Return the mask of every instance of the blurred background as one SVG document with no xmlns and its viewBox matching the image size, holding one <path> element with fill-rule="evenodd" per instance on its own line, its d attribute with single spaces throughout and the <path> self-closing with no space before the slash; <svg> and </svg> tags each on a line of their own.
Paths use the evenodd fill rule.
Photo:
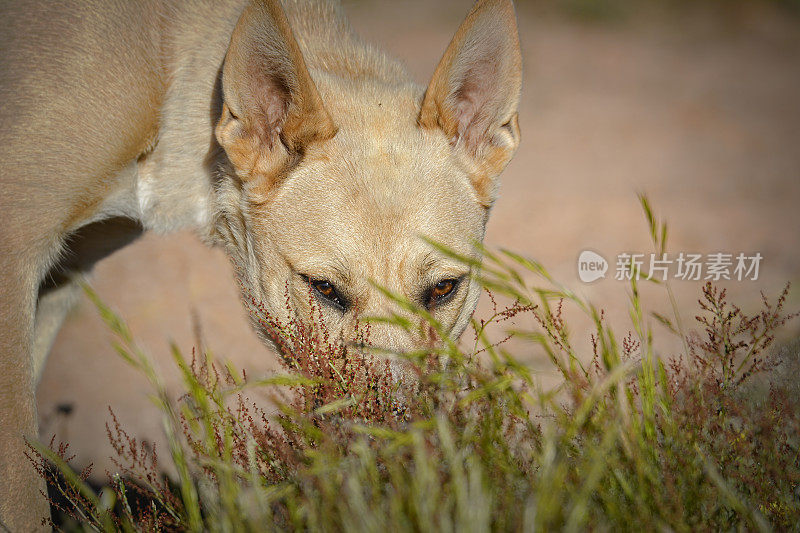
<svg viewBox="0 0 800 533">
<path fill-rule="evenodd" d="M 627 331 L 628 284 L 614 279 L 618 253 L 650 253 L 653 248 L 636 193 L 647 193 L 657 214 L 668 222 L 670 252 L 762 254 L 758 280 L 723 282 L 731 298 L 749 312 L 758 309 L 761 290 L 775 296 L 788 281 L 796 283 L 787 308 L 800 308 L 800 80 L 800 3 L 788 1 L 696 1 L 556 0 L 535 2 L 517 1 L 525 74 L 520 113 L 522 146 L 502 178 L 501 194 L 490 220 L 486 242 L 491 247 L 505 247 L 541 261 L 559 281 L 604 309 L 621 334 Z M 142 345 L 163 369 L 169 387 L 179 390 L 169 353 L 170 340 L 188 354 L 198 343 L 256 377 L 278 369 L 276 356 L 263 347 L 249 328 L 229 264 L 221 251 L 206 249 L 191 233 L 166 236 L 148 235 L 98 265 L 92 282 L 100 296 L 126 319 Z M 38 392 L 42 438 L 69 441 L 78 466 L 93 462 L 98 476 L 110 467 L 105 427 L 110 404 L 131 434 L 160 442 L 161 423 L 148 398 L 149 386 L 114 353 L 110 334 L 85 298 L 66 321 L 48 362 Z M 425 85 L 448 42 L 472 4 L 470 0 L 423 1 L 385 1 L 349 0 L 344 4 L 357 31 L 404 61 L 418 82 Z M 702 281 L 672 280 L 680 312 L 687 329 L 694 329 Z M 607 277 L 589 284 L 579 281 L 577 255 L 588 248 L 610 261 Z M 669 315 L 669 301 L 661 288 L 644 287 L 647 309 Z M 554 375 L 536 353 L 516 353 L 538 371 L 544 383 Z M 677 350 L 677 340 L 653 321 L 664 356 Z M 588 324 L 575 317 L 574 342 L 581 350 L 589 347 Z M 785 342 L 800 334 L 796 322 L 785 331 Z M 479 306 L 478 316 L 487 316 L 486 297 Z"/>
</svg>

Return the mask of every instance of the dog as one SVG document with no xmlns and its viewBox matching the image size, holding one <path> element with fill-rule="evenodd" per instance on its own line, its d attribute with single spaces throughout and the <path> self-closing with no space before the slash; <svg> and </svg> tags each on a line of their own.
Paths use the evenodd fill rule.
<svg viewBox="0 0 800 533">
<path fill-rule="evenodd" d="M 479 258 L 474 243 L 482 240 L 500 175 L 521 141 L 516 112 L 521 92 L 521 55 L 512 0 L 479 0 L 455 34 L 426 88 L 413 83 L 401 64 L 355 36 L 337 3 L 318 0 L 89 0 L 57 2 L 7 0 L 2 3 L 0 107 L 0 365 L 0 521 L 11 531 L 35 530 L 49 514 L 42 483 L 25 457 L 25 438 L 37 438 L 35 389 L 39 374 L 64 315 L 80 291 L 79 279 L 98 261 L 146 231 L 167 232 L 192 227 L 209 245 L 225 247 L 243 288 L 276 317 L 309 316 L 315 298 L 328 329 L 348 334 L 359 316 L 405 313 L 376 286 L 393 291 L 429 310 L 453 338 L 463 333 L 481 293 L 470 267 L 438 252 L 421 235 L 464 255 Z M 409 350 L 431 340 L 377 323 L 371 330 L 370 344 L 397 351 Z"/>
</svg>

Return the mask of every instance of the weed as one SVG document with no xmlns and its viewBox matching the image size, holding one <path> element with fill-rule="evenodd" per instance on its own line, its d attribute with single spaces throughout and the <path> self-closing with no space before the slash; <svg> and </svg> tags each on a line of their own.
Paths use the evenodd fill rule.
<svg viewBox="0 0 800 533">
<path fill-rule="evenodd" d="M 281 350 L 285 374 L 259 380 L 203 355 L 186 360 L 175 347 L 173 351 L 186 388 L 178 404 L 170 401 L 159 378 L 121 320 L 90 292 L 107 323 L 119 338 L 118 352 L 152 382 L 178 475 L 170 481 L 159 471 L 156 450 L 128 435 L 113 413 L 107 434 L 117 455 L 117 469 L 99 495 L 86 486 L 86 474 L 69 470 L 67 448 L 31 445 L 32 462 L 71 504 L 57 508 L 85 526 L 98 530 L 155 531 L 311 530 L 506 531 L 565 529 L 664 530 L 793 529 L 800 523 L 800 411 L 796 397 L 774 377 L 782 365 L 772 348 L 775 331 L 798 314 L 784 312 L 788 286 L 774 302 L 762 297 L 762 310 L 750 316 L 728 301 L 725 290 L 710 284 L 703 287 L 697 324 L 702 333 L 686 333 L 679 317 L 655 317 L 682 337 L 684 352 L 670 360 L 658 358 L 635 280 L 631 282 L 631 331 L 620 337 L 608 326 L 603 312 L 557 283 L 540 264 L 510 252 L 483 249 L 484 261 L 477 276 L 494 304 L 490 318 L 473 321 L 475 346 L 464 351 L 447 339 L 422 351 L 400 355 L 408 372 L 399 373 L 381 356 L 367 352 L 368 323 L 350 339 L 332 339 L 318 320 L 279 322 L 252 300 L 254 319 Z M 563 378 L 557 388 L 545 390 L 504 344 L 513 336 L 528 343 L 526 349 L 544 353 Z M 563 309 L 571 305 L 594 321 L 590 353 L 581 353 L 571 341 Z M 665 250 L 667 229 L 641 197 L 656 250 Z M 759 375 L 771 383 L 765 397 L 757 400 L 748 386 Z M 251 392 L 267 390 L 271 397 L 269 410 L 251 398 Z M 439 326 L 423 309 L 415 312 L 435 332 Z M 505 328 L 500 342 L 489 341 L 491 328 Z M 514 304 L 501 309 L 494 295 L 510 297 Z M 443 253 L 467 262 L 473 261 L 434 244 Z M 543 286 L 528 284 L 530 274 L 537 275 Z"/>
</svg>

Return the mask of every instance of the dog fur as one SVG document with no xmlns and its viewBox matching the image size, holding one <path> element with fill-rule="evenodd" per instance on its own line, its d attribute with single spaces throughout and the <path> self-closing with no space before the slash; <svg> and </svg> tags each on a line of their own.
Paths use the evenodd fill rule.
<svg viewBox="0 0 800 533">
<path fill-rule="evenodd" d="M 76 282 L 95 262 L 147 231 L 165 232 L 192 227 L 208 244 L 225 247 L 243 287 L 279 319 L 309 316 L 309 290 L 315 291 L 327 326 L 347 337 L 359 316 L 405 313 L 375 287 L 375 283 L 427 307 L 454 337 L 462 334 L 480 294 L 469 268 L 438 253 L 419 236 L 425 236 L 467 256 L 476 257 L 474 242 L 482 239 L 500 174 L 520 143 L 516 110 L 521 86 L 521 61 L 514 11 L 510 0 L 479 0 L 453 38 L 426 89 L 412 82 L 401 64 L 354 36 L 337 3 L 318 0 L 194 0 L 86 0 L 60 3 L 4 0 L 0 4 L 4 30 L 0 36 L 0 185 L 0 366 L 0 521 L 11 531 L 35 530 L 49 513 L 41 482 L 24 456 L 24 437 L 37 437 L 35 385 L 60 323 L 79 291 Z M 370 343 L 400 352 L 432 340 L 388 326 L 372 327 Z M 442 280 L 456 280 L 447 296 L 432 291 Z"/>
</svg>

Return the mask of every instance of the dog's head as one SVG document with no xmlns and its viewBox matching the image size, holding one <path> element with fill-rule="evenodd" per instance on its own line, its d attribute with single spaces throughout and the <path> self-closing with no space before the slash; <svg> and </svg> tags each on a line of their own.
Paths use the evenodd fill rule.
<svg viewBox="0 0 800 533">
<path fill-rule="evenodd" d="M 436 251 L 422 236 L 469 257 L 477 256 L 473 243 L 481 240 L 496 192 L 497 178 L 518 147 L 517 107 L 521 82 L 521 60 L 514 11 L 510 0 L 481 0 L 475 5 L 450 44 L 425 91 L 370 57 L 346 57 L 348 49 L 329 51 L 330 58 L 304 58 L 279 2 L 251 2 L 237 23 L 223 67 L 223 106 L 215 136 L 227 156 L 218 190 L 218 232 L 238 268 L 243 285 L 278 319 L 307 318 L 316 299 L 328 330 L 348 336 L 359 318 L 404 313 L 375 286 L 383 287 L 429 310 L 453 337 L 462 334 L 481 292 L 467 266 Z M 370 343 L 392 350 L 410 350 L 431 340 L 390 326 L 371 327 Z"/>
</svg>

